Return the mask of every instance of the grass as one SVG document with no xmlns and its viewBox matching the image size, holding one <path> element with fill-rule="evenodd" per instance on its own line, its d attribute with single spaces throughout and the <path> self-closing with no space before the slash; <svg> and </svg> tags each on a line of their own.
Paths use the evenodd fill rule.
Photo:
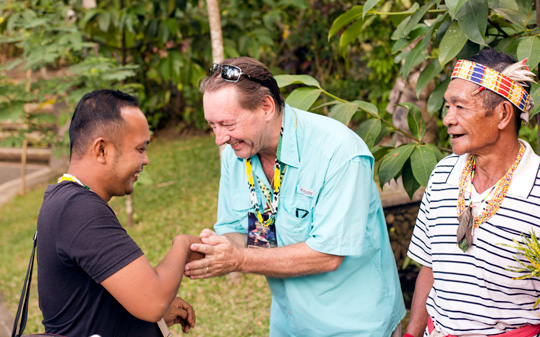
<svg viewBox="0 0 540 337">
<path fill-rule="evenodd" d="M 211 136 L 200 136 L 187 139 L 154 140 L 148 148 L 150 163 L 146 168 L 133 195 L 134 205 L 134 226 L 126 229 L 143 250 L 153 265 L 157 265 L 168 250 L 173 236 L 182 233 L 198 235 L 203 228 L 211 228 L 216 219 L 217 195 L 219 184 L 219 154 Z M 226 276 L 204 280 L 183 279 L 179 295 L 195 307 L 197 318 L 196 327 L 190 332 L 190 336 L 267 336 L 271 295 L 264 277 L 256 275 L 241 275 L 239 283 L 234 283 Z M 15 314 L 31 248 L 31 242 L 45 185 L 41 185 L 23 197 L 16 197 L 0 209 L 0 291 L 3 295 L 4 304 L 10 312 Z M 41 312 L 38 307 L 36 273 L 34 275 L 26 334 L 43 331 Z M 125 198 L 115 198 L 109 202 L 117 214 L 122 224 L 126 223 Z M 171 329 L 174 335 L 182 335 L 178 325 Z"/>
</svg>

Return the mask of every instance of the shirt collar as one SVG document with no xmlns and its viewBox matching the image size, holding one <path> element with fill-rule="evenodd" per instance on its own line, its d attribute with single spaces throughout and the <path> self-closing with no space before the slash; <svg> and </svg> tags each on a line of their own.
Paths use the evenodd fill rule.
<svg viewBox="0 0 540 337">
<path fill-rule="evenodd" d="M 529 143 L 520 139 L 521 144 L 525 145 L 526 149 L 523 157 L 515 171 L 507 194 L 524 198 L 528 197 L 535 183 L 540 165 L 540 157 L 535 154 Z M 456 164 L 449 175 L 448 182 L 449 185 L 459 185 L 459 179 L 469 155 L 465 153 L 465 155 L 460 156 Z"/>
<path fill-rule="evenodd" d="M 284 128 L 282 141 L 281 148 L 281 162 L 289 166 L 298 167 L 299 163 L 299 156 L 297 142 L 296 131 L 298 127 L 297 114 L 297 109 L 291 107 L 287 104 L 285 104 L 284 111 Z"/>
</svg>

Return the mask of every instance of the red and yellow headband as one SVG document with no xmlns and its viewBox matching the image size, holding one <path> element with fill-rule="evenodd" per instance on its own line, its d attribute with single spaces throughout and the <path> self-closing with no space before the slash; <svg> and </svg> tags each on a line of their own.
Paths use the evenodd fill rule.
<svg viewBox="0 0 540 337">
<path fill-rule="evenodd" d="M 522 85 L 500 72 L 485 66 L 481 64 L 466 60 L 459 60 L 454 69 L 451 77 L 463 79 L 475 83 L 496 93 L 502 96 L 508 100 L 523 112 L 520 117 L 528 124 L 529 113 L 534 105 L 532 99 Z M 530 73 L 524 64 L 525 63 L 521 63 L 522 67 L 525 67 L 528 73 Z M 533 79 L 526 78 L 530 81 Z M 483 90 L 481 87 L 479 91 Z"/>
</svg>

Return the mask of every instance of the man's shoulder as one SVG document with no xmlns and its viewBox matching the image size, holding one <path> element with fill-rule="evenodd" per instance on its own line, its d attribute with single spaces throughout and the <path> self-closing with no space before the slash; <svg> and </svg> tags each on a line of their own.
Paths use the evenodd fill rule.
<svg viewBox="0 0 540 337">
<path fill-rule="evenodd" d="M 460 161 L 464 160 L 466 156 L 460 156 L 453 153 L 441 159 L 436 165 L 433 171 L 437 170 L 443 172 L 450 170 L 451 170 L 456 166 L 457 166 Z"/>
<path fill-rule="evenodd" d="M 107 203 L 95 193 L 75 183 L 67 181 L 48 186 L 44 194 L 43 202 L 40 213 L 44 211 L 48 211 L 55 210 L 63 212 L 66 210 L 73 212 L 93 213 L 98 210 L 110 209 Z"/>
<path fill-rule="evenodd" d="M 358 156 L 363 156 L 372 157 L 372 155 L 362 138 L 347 126 L 334 118 L 297 109 L 292 110 L 296 114 L 298 126 L 296 130 L 297 139 L 300 143 L 298 148 L 302 148 L 302 144 L 307 145 L 311 148 L 316 149 L 318 154 L 325 154 L 330 157 L 340 152 L 346 158 L 350 158 Z"/>
</svg>

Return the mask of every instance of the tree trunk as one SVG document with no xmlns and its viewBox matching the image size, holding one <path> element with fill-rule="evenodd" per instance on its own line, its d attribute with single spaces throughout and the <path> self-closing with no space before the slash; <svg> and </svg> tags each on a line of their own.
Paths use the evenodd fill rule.
<svg viewBox="0 0 540 337">
<path fill-rule="evenodd" d="M 224 53 L 222 33 L 220 15 L 219 9 L 219 5 L 217 0 L 206 0 L 207 6 L 211 38 L 213 62 L 218 64 L 224 60 Z"/>
<path fill-rule="evenodd" d="M 217 0 L 206 0 L 208 13 L 210 30 L 211 36 L 212 54 L 214 63 L 221 63 L 224 59 L 224 53 L 222 33 L 220 15 L 219 9 L 219 5 Z M 242 278 L 242 274 L 238 272 L 233 272 L 228 274 L 229 281 L 234 284 L 238 284 Z M 220 158 L 226 145 L 219 146 Z"/>
</svg>

